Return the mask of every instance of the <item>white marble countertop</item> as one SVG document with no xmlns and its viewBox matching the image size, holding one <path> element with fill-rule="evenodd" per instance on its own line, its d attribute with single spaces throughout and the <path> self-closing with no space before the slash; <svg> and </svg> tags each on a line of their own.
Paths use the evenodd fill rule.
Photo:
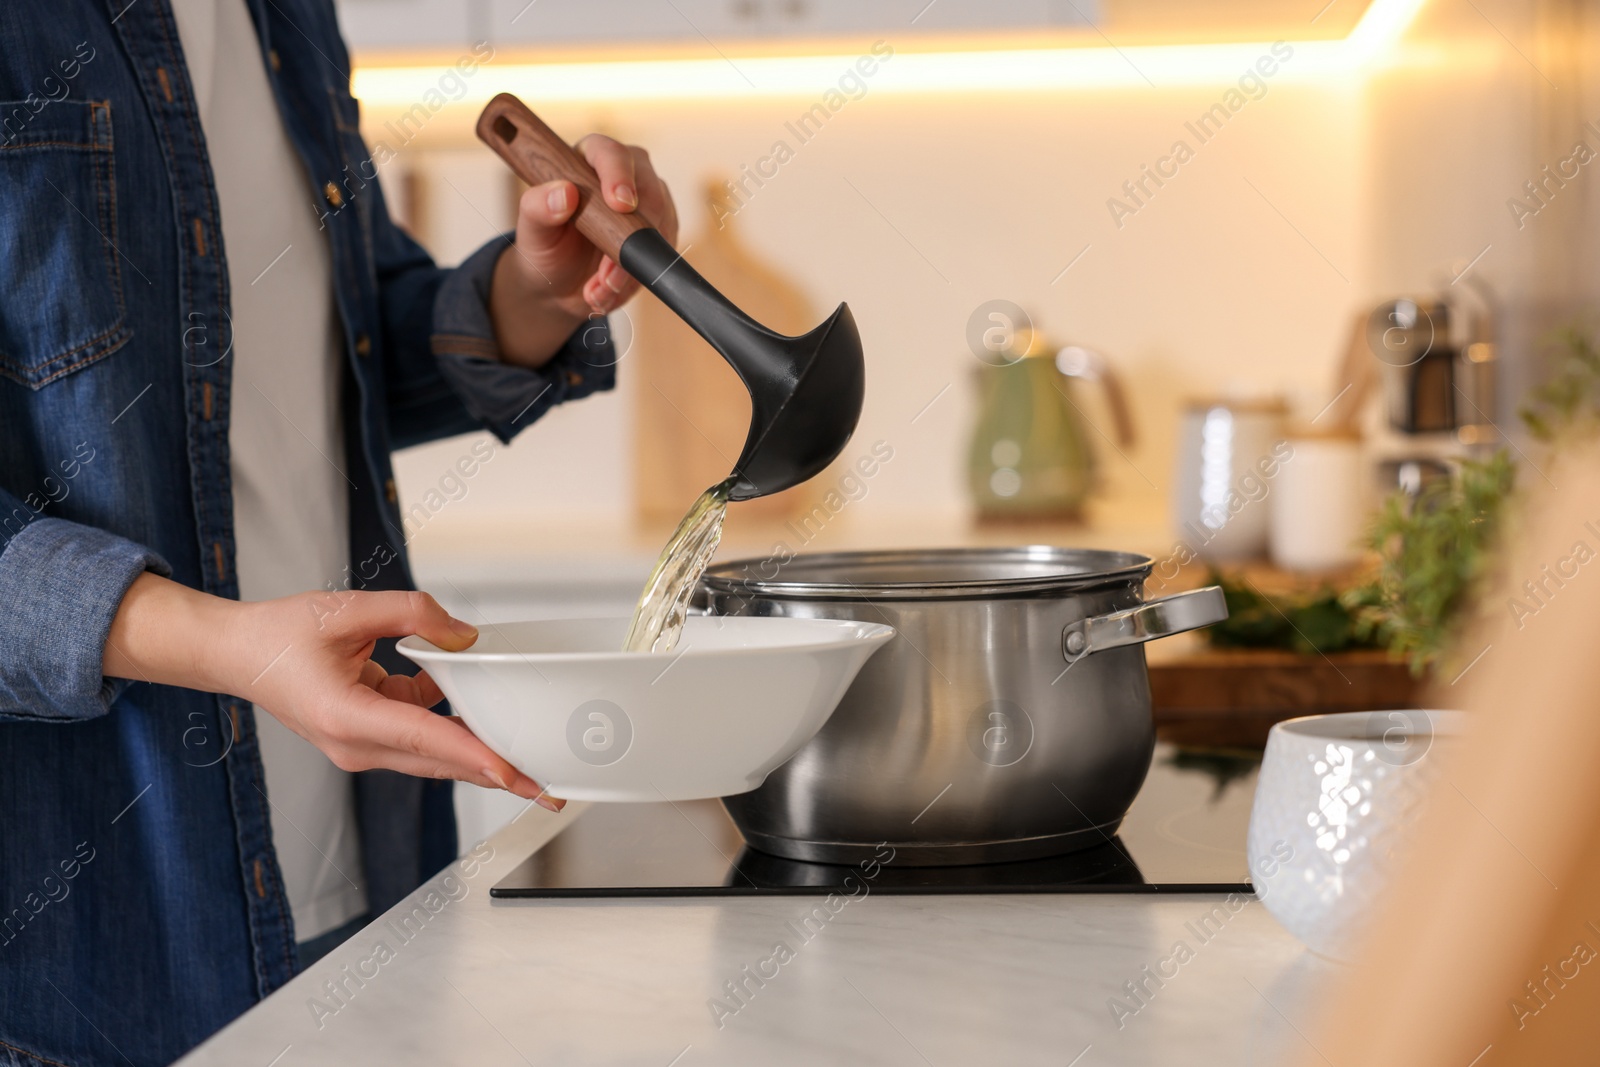
<svg viewBox="0 0 1600 1067">
<path fill-rule="evenodd" d="M 807 941 L 790 928 L 823 897 L 491 902 L 488 888 L 583 811 L 575 803 L 559 817 L 534 808 L 479 847 L 485 862 L 461 861 L 184 1059 L 183 1065 L 301 1067 L 363 1063 L 435 1065 L 630 1064 L 682 1067 L 710 1064 L 1033 1064 L 1069 1067 L 1146 1064 L 1274 1064 L 1303 1049 L 1317 983 L 1331 966 L 1305 951 L 1253 899 L 1229 914 L 1222 896 L 1136 895 L 866 896 L 848 903 Z M 781 940 L 791 951 L 774 976 L 736 1002 L 724 987 L 771 956 Z M 1209 936 L 1195 924 L 1221 906 Z M 1138 1000 L 1128 994 L 1130 981 L 1148 990 Z M 1180 963 L 1172 955 L 1180 940 L 1189 950 Z M 1147 966 L 1171 977 L 1148 978 Z"/>
</svg>

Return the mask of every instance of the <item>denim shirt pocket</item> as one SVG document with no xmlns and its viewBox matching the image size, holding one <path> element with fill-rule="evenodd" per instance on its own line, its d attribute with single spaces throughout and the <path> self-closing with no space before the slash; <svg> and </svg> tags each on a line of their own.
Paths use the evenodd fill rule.
<svg viewBox="0 0 1600 1067">
<path fill-rule="evenodd" d="M 117 350 L 130 339 L 118 256 L 111 109 L 108 101 L 54 100 L 35 111 L 33 102 L 0 102 L 0 116 L 6 120 L 0 139 L 0 186 L 8 191 L 0 201 L 0 262 L 5 264 L 8 282 L 0 293 L 0 375 L 36 390 Z"/>
</svg>

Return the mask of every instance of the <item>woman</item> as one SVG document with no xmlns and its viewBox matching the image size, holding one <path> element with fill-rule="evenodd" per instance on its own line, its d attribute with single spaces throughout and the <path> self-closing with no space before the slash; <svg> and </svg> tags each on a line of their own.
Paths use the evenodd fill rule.
<svg viewBox="0 0 1600 1067">
<path fill-rule="evenodd" d="M 475 631 L 411 588 L 390 450 L 486 427 L 504 442 L 555 404 L 612 386 L 614 360 L 602 317 L 637 286 L 569 226 L 578 190 L 559 181 L 527 192 L 515 230 L 447 272 L 390 223 L 348 90 L 349 64 L 329 0 L 20 0 L 0 6 L 0 296 L 0 883 L 0 1064 L 159 1064 L 179 1056 L 457 855 L 447 778 L 498 788 L 560 808 L 455 721 L 427 710 L 441 699 L 431 679 L 403 675 L 388 639 L 415 633 L 449 649 L 471 645 Z M 578 145 L 599 173 L 606 202 L 676 235 L 672 200 L 642 151 L 593 135 Z"/>
</svg>

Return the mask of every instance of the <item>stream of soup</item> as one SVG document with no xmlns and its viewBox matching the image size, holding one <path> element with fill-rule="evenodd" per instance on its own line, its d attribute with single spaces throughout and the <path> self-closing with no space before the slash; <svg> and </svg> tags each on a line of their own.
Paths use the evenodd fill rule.
<svg viewBox="0 0 1600 1067">
<path fill-rule="evenodd" d="M 657 560 L 638 602 L 623 650 L 629 652 L 671 652 L 677 644 L 683 627 L 690 598 L 697 583 L 718 547 L 734 477 L 708 488 L 694 503 L 677 527 Z"/>
</svg>

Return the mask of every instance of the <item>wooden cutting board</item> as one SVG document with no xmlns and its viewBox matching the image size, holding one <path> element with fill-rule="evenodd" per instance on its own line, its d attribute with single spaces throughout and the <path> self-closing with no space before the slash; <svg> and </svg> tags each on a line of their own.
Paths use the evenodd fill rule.
<svg viewBox="0 0 1600 1067">
<path fill-rule="evenodd" d="M 1394 661 L 1383 650 L 1359 650 L 1316 656 L 1267 649 L 1209 649 L 1149 665 L 1154 720 L 1160 737 L 1175 743 L 1204 747 L 1263 747 L 1270 727 L 1281 720 L 1306 715 L 1414 707 L 1420 685 L 1404 663 Z"/>
<path fill-rule="evenodd" d="M 749 428 L 751 407 L 748 394 L 732 368 L 712 348 L 660 302 L 646 297 L 629 306 L 635 332 L 633 346 L 620 369 L 635 378 L 635 512 L 642 521 L 676 523 L 701 492 L 727 476 L 740 454 Z M 708 178 L 700 194 L 709 219 L 703 229 L 683 244 L 683 258 L 747 314 L 778 332 L 797 336 L 811 329 L 822 319 L 794 284 L 758 258 L 738 238 L 724 181 Z M 780 521 L 798 513 L 800 503 L 812 497 L 804 486 L 736 506 L 731 516 Z"/>
</svg>

